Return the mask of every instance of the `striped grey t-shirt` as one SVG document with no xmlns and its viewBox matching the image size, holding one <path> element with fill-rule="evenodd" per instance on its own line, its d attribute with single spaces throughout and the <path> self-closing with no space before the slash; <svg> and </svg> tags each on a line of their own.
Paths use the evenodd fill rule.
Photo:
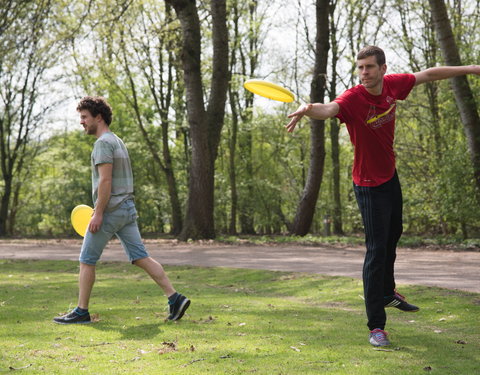
<svg viewBox="0 0 480 375">
<path fill-rule="evenodd" d="M 91 156 L 92 172 L 92 192 L 94 205 L 97 205 L 99 179 L 98 164 L 110 163 L 113 164 L 112 171 L 112 179 L 111 196 L 105 211 L 109 212 L 115 209 L 123 202 L 128 199 L 133 198 L 133 177 L 131 165 L 127 149 L 122 140 L 112 132 L 106 132 L 97 139 L 94 145 Z"/>
</svg>

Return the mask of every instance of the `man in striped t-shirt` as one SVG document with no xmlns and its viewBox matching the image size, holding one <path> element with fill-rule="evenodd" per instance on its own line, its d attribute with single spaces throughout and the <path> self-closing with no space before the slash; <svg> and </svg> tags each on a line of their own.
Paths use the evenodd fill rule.
<svg viewBox="0 0 480 375">
<path fill-rule="evenodd" d="M 122 140 L 110 131 L 109 126 L 112 120 L 112 111 L 110 106 L 103 97 L 84 97 L 76 107 L 86 134 L 93 135 L 97 138 L 91 155 L 92 173 L 92 191 L 94 206 L 94 212 L 88 226 L 80 254 L 79 295 L 78 306 L 71 312 L 63 316 L 54 318 L 55 323 L 66 324 L 83 324 L 91 322 L 88 307 L 91 293 L 95 279 L 95 267 L 107 243 L 114 235 L 119 238 L 131 262 L 146 271 L 151 277 L 163 290 L 168 297 L 169 311 L 168 320 L 179 320 L 184 314 L 190 303 L 189 299 L 175 291 L 162 266 L 152 258 L 148 254 L 141 239 L 137 223 L 137 214 L 134 202 L 133 187 L 133 176 L 128 152 Z"/>
<path fill-rule="evenodd" d="M 91 156 L 92 178 L 92 188 L 93 202 L 97 202 L 98 196 L 98 190 L 100 179 L 99 166 L 102 164 L 112 164 L 112 180 L 110 197 L 105 211 L 112 211 L 117 208 L 125 201 L 133 198 L 133 176 L 128 152 L 122 140 L 112 132 L 108 131 L 100 136 L 95 143 Z"/>
</svg>

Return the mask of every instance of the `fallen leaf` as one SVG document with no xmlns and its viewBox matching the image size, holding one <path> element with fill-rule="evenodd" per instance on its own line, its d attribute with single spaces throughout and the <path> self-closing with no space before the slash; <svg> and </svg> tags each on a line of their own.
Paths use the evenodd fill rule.
<svg viewBox="0 0 480 375">
<path fill-rule="evenodd" d="M 32 364 L 31 364 L 21 367 L 16 368 L 11 366 L 9 366 L 9 370 L 20 370 L 25 369 L 32 366 Z"/>
<path fill-rule="evenodd" d="M 87 345 L 80 345 L 80 347 L 93 347 L 98 346 L 109 345 L 113 343 L 107 342 L 102 342 L 100 343 L 93 344 Z"/>
<path fill-rule="evenodd" d="M 202 361 L 206 360 L 204 358 L 201 358 L 193 360 L 188 363 L 181 366 L 182 367 L 186 367 L 196 362 Z"/>
<path fill-rule="evenodd" d="M 432 371 L 432 367 L 431 366 L 427 366 L 422 369 L 425 371 Z"/>
<path fill-rule="evenodd" d="M 173 352 L 177 351 L 177 346 L 176 342 L 164 342 L 166 341 L 162 342 L 163 348 L 158 349 L 158 354 L 164 354 Z"/>
<path fill-rule="evenodd" d="M 94 314 L 91 314 L 91 319 L 92 323 L 96 323 L 102 320 L 99 318 L 99 314 L 97 313 Z"/>
<path fill-rule="evenodd" d="M 302 351 L 301 350 L 293 346 L 290 346 L 290 348 L 298 352 Z"/>
<path fill-rule="evenodd" d="M 468 343 L 463 340 L 458 340 L 456 341 L 455 342 L 455 343 L 463 345 L 467 344 Z"/>
<path fill-rule="evenodd" d="M 163 343 L 162 341 L 162 345 L 169 346 L 167 347 L 175 348 L 175 350 L 177 346 L 176 342 L 168 342 L 164 341 Z"/>
</svg>

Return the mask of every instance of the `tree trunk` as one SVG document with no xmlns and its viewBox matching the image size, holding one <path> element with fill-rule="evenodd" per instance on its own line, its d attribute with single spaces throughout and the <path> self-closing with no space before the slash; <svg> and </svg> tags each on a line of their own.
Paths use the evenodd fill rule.
<svg viewBox="0 0 480 375">
<path fill-rule="evenodd" d="M 466 76 L 458 76 L 450 79 L 456 102 L 464 128 L 472 162 L 477 189 L 480 196 L 480 119 L 473 94 L 470 87 Z M 442 54 L 446 64 L 454 66 L 462 65 L 458 48 L 455 41 L 444 0 L 429 0 L 431 10 L 434 21 L 434 25 Z"/>
<path fill-rule="evenodd" d="M 245 90 L 243 106 L 238 99 L 239 115 L 242 122 L 239 124 L 238 143 L 241 167 L 244 170 L 242 187 L 238 188 L 238 205 L 240 229 L 242 234 L 256 234 L 255 227 L 254 216 L 255 210 L 254 171 L 252 154 L 253 144 L 253 139 L 251 126 L 253 113 L 252 109 L 254 100 L 253 94 Z M 262 20 L 258 18 L 258 0 L 253 0 L 248 3 L 248 21 L 247 42 L 239 44 L 239 60 L 242 77 L 254 77 L 258 66 L 259 54 L 261 49 L 259 37 Z M 241 47 L 245 45 L 246 51 Z M 239 2 L 235 2 L 237 6 Z M 238 17 L 242 17 L 241 13 Z"/>
<path fill-rule="evenodd" d="M 238 197 L 236 179 L 236 165 L 235 161 L 236 157 L 237 137 L 238 131 L 238 114 L 237 112 L 235 94 L 232 88 L 230 86 L 229 91 L 230 104 L 232 115 L 231 121 L 232 125 L 231 133 L 229 141 L 229 178 L 231 198 L 230 207 L 230 214 L 228 230 L 229 234 L 234 235 L 237 233 L 236 226 L 237 211 Z"/>
<path fill-rule="evenodd" d="M 9 208 L 10 198 L 12 190 L 11 187 L 12 181 L 11 177 L 5 176 L 5 174 L 3 178 L 4 182 L 4 191 L 1 198 L 0 209 L 0 237 L 6 236 L 8 233 L 8 220 Z"/>
<path fill-rule="evenodd" d="M 200 23 L 195 0 L 165 0 L 174 8 L 182 26 L 182 56 L 187 104 L 187 115 L 189 124 L 192 150 L 192 156 L 189 174 L 189 193 L 183 229 L 179 237 L 182 240 L 215 238 L 214 219 L 214 164 L 217 154 L 221 130 L 223 126 L 227 88 L 229 79 L 228 68 L 228 33 L 226 25 L 226 7 L 225 0 L 211 1 L 213 50 L 213 69 L 209 103 L 206 111 L 204 105 L 201 63 L 201 38 Z"/>
<path fill-rule="evenodd" d="M 325 157 L 325 122 L 311 119 L 311 136 L 310 164 L 306 184 L 298 206 L 292 229 L 293 234 L 300 235 L 306 235 L 310 229 L 312 222 L 323 176 L 324 163 Z M 316 26 L 317 24 L 315 59 L 314 75 L 312 80 L 310 98 L 312 102 L 324 102 L 327 64 L 328 60 L 329 40 L 329 27 L 328 18 L 329 0 L 317 0 L 316 5 Z"/>
<path fill-rule="evenodd" d="M 333 184 L 332 201 L 333 199 L 333 216 L 332 214 L 333 230 L 334 234 L 339 235 L 343 235 L 342 208 L 340 186 L 340 154 L 339 135 L 340 127 L 339 122 L 335 117 L 329 120 L 330 127 L 331 149 Z M 336 37 L 336 24 L 334 18 L 335 4 L 330 5 L 330 33 L 332 49 L 332 59 L 331 63 L 332 77 L 330 83 L 330 101 L 333 101 L 337 97 L 336 89 L 338 52 L 338 45 Z"/>
<path fill-rule="evenodd" d="M 228 145 L 229 149 L 229 178 L 231 199 L 230 200 L 230 215 L 228 227 L 228 233 L 232 235 L 237 235 L 237 214 L 238 196 L 236 180 L 237 180 L 236 169 L 236 155 L 239 115 L 237 110 L 238 94 L 232 86 L 233 82 L 231 80 L 228 91 L 231 114 L 231 131 Z M 230 66 L 230 71 L 233 72 L 237 63 L 237 50 L 239 50 L 240 46 L 239 20 L 238 1 L 233 1 L 232 4 L 233 40 L 231 51 Z"/>
</svg>

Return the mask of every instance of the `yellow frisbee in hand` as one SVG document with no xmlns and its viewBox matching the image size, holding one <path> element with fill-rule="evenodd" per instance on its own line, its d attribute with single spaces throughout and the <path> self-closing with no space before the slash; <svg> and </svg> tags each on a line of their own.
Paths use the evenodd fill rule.
<svg viewBox="0 0 480 375">
<path fill-rule="evenodd" d="M 244 84 L 244 88 L 255 94 L 274 100 L 288 103 L 293 102 L 295 98 L 294 94 L 285 88 L 276 84 L 262 80 L 253 79 L 247 80 Z"/>
<path fill-rule="evenodd" d="M 92 216 L 94 209 L 87 205 L 78 205 L 72 210 L 71 215 L 71 219 L 72 225 L 76 232 L 83 237 L 85 236 L 87 229 L 89 223 Z"/>
</svg>

